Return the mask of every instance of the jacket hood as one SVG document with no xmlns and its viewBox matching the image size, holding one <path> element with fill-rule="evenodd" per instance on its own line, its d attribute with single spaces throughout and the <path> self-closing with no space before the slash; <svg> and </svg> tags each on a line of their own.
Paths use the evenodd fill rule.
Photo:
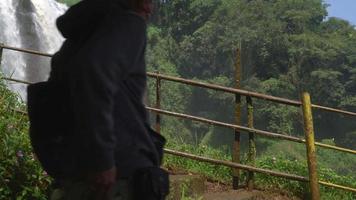
<svg viewBox="0 0 356 200">
<path fill-rule="evenodd" d="M 100 22 L 113 10 L 116 12 L 122 12 L 129 9 L 128 2 L 130 0 L 82 0 L 82 1 L 69 8 L 66 13 L 58 18 L 56 22 L 57 26 L 63 37 L 67 39 L 71 38 L 75 38 L 82 35 L 84 33 L 90 32 L 95 29 Z"/>
</svg>

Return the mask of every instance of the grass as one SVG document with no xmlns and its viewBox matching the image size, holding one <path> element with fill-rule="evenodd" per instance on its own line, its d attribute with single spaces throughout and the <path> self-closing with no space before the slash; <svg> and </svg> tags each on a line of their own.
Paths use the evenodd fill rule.
<svg viewBox="0 0 356 200">
<path fill-rule="evenodd" d="M 79 2 L 81 0 L 56 0 L 59 2 L 65 4 L 69 6 L 71 6 Z"/>
<path fill-rule="evenodd" d="M 209 179 L 227 183 L 231 182 L 232 171 L 230 168 L 201 162 L 192 160 L 170 155 L 165 155 L 165 167 L 179 168 L 191 172 L 203 175 Z M 293 156 L 285 156 L 290 153 L 281 151 L 281 154 L 263 154 L 258 157 L 256 161 L 256 166 L 260 168 L 293 174 L 308 177 L 307 164 L 305 159 L 298 160 Z M 256 173 L 255 178 L 255 184 L 257 188 L 271 191 L 282 191 L 290 195 L 297 196 L 303 199 L 308 198 L 309 191 L 308 184 L 281 178 L 279 178 L 264 174 Z M 195 145 L 183 144 L 168 135 L 167 137 L 168 141 L 167 147 L 171 149 L 177 150 L 211 158 L 230 161 L 232 157 L 225 153 L 227 150 L 219 150 L 203 145 Z M 351 174 L 347 176 L 340 175 L 333 169 L 320 165 L 318 171 L 320 179 L 324 181 L 356 188 L 356 178 Z M 322 199 L 329 200 L 352 200 L 356 198 L 355 193 L 347 192 L 342 190 L 321 186 L 321 191 Z M 241 177 L 241 181 L 245 183 L 247 173 L 242 171 Z M 246 164 L 246 159 L 242 159 L 245 164 Z M 300 148 L 300 146 L 296 146 L 293 148 Z M 335 156 L 339 156 L 337 152 Z M 324 150 L 327 152 L 330 150 Z"/>
<path fill-rule="evenodd" d="M 34 157 L 28 136 L 28 121 L 27 117 L 14 111 L 13 108 L 21 110 L 25 110 L 25 106 L 23 102 L 20 102 L 18 96 L 17 96 L 7 89 L 3 82 L 0 81 L 0 199 L 6 200 L 11 199 L 22 200 L 20 199 L 31 200 L 45 200 L 48 192 L 49 185 L 51 180 L 43 171 Z"/>
</svg>

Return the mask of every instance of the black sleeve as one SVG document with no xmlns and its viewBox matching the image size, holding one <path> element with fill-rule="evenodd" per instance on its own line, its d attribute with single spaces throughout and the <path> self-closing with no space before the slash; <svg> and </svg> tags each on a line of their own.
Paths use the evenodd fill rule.
<svg viewBox="0 0 356 200">
<path fill-rule="evenodd" d="M 81 150 L 80 154 L 87 164 L 88 170 L 93 171 L 102 171 L 110 168 L 114 166 L 114 156 L 115 142 L 116 138 L 113 132 L 114 123 L 113 116 L 114 96 L 118 89 L 118 83 L 125 78 L 142 53 L 145 45 L 145 38 L 146 26 L 144 20 L 132 14 L 106 20 L 93 34 L 80 50 L 71 63 L 70 67 L 72 67 L 69 77 L 70 98 L 73 108 L 75 119 L 78 126 L 80 138 L 79 145 Z"/>
</svg>

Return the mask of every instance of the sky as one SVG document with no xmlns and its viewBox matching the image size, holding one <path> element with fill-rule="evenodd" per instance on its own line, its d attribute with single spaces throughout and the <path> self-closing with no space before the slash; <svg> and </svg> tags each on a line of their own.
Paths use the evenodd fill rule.
<svg viewBox="0 0 356 200">
<path fill-rule="evenodd" d="M 329 17 L 336 17 L 341 18 L 347 20 L 351 22 L 351 24 L 356 25 L 356 0 L 325 0 L 326 3 L 331 5 L 328 8 Z"/>
</svg>

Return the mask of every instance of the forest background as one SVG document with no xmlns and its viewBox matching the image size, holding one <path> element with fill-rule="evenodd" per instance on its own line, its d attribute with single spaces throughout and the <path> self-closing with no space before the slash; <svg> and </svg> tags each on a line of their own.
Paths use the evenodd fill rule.
<svg viewBox="0 0 356 200">
<path fill-rule="evenodd" d="M 328 17 L 327 4 L 321 0 L 158 0 L 155 3 L 156 11 L 151 20 L 148 29 L 147 66 L 149 71 L 212 83 L 230 87 L 235 87 L 235 71 L 236 49 L 241 47 L 242 55 L 242 88 L 248 90 L 297 100 L 303 90 L 311 93 L 313 103 L 356 112 L 356 28 L 344 19 Z M 23 104 L 0 81 L 0 94 L 5 103 L 0 105 L 0 156 L 0 199 L 44 199 L 51 180 L 46 175 L 35 160 L 29 143 L 27 118 L 8 108 L 25 109 Z M 162 120 L 162 132 L 168 139 L 168 148 L 179 150 L 214 158 L 230 160 L 234 131 L 229 129 L 163 116 Z M 161 107 L 166 110 L 185 113 L 234 124 L 235 96 L 219 92 L 163 81 Z M 257 155 L 256 166 L 258 167 L 307 176 L 305 145 L 256 137 Z M 254 99 L 255 128 L 304 138 L 301 112 L 299 108 L 291 107 Z M 313 110 L 316 139 L 321 142 L 356 150 L 356 124 L 354 118 L 331 113 Z M 356 188 L 356 155 L 317 148 L 317 156 L 320 179 Z M 231 169 L 204 164 L 166 155 L 165 167 L 180 167 L 226 183 L 231 182 Z M 286 190 L 305 199 L 306 185 L 269 176 L 256 174 L 256 183 L 258 187 Z M 321 187 L 323 199 L 335 199 L 350 200 L 356 198 L 354 193 Z M 149 79 L 148 101 L 151 106 L 155 105 L 154 80 Z M 244 133 L 242 140 L 242 162 L 246 163 L 248 141 Z M 80 0 L 57 0 L 70 6 Z M 243 109 L 242 125 L 247 125 L 246 110 Z"/>
</svg>

